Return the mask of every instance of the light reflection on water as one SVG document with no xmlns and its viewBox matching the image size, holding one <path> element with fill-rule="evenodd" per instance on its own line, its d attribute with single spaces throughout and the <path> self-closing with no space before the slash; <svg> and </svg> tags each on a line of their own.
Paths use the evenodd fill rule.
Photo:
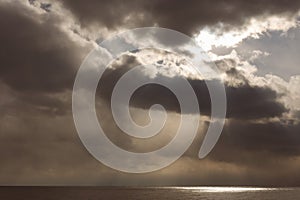
<svg viewBox="0 0 300 200">
<path fill-rule="evenodd" d="M 267 191 L 280 190 L 284 189 L 285 190 L 289 188 L 268 188 L 250 187 L 174 187 L 177 189 L 185 190 L 189 190 L 193 192 L 205 192 L 214 193 L 218 193 L 222 192 L 223 193 L 228 192 L 233 193 L 240 192 L 244 192 L 261 191 Z"/>
<path fill-rule="evenodd" d="M 225 200 L 300 200 L 300 188 L 269 188 L 247 187 L 0 187 L 0 199 L 25 200 L 33 200 L 31 199 L 40 200 L 50 199 L 61 200 L 98 200 L 103 199 L 116 200 L 161 200 L 159 199 L 168 200 Z"/>
</svg>

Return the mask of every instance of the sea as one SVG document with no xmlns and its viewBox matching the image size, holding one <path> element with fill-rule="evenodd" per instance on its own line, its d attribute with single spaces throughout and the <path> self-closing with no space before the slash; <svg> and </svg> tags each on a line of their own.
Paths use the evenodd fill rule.
<svg viewBox="0 0 300 200">
<path fill-rule="evenodd" d="M 3 200 L 161 200 L 206 200 L 281 200 L 300 200 L 300 188 L 271 188 L 249 187 L 43 187 L 45 186 L 37 187 L 17 187 L 0 187 L 0 199 Z"/>
</svg>

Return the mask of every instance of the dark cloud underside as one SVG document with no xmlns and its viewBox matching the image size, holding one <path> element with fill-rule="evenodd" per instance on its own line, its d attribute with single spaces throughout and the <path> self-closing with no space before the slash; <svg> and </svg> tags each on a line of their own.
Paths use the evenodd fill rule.
<svg viewBox="0 0 300 200">
<path fill-rule="evenodd" d="M 233 86 L 225 85 L 226 94 L 228 103 L 227 106 L 227 118 L 256 119 L 267 117 L 279 117 L 288 110 L 279 102 L 275 91 L 268 87 L 264 87 L 252 86 L 248 84 L 238 86 Z M 174 94 L 169 90 L 161 85 L 149 84 L 139 88 L 134 94 L 131 99 L 131 102 L 133 106 L 146 109 L 150 108 L 153 104 L 159 104 L 164 105 L 167 110 L 176 112 L 180 112 L 180 108 L 177 100 Z M 141 65 L 134 56 L 124 55 L 126 56 L 121 57 L 122 63 L 113 66 L 116 69 L 110 69 L 106 71 L 100 81 L 101 85 L 99 94 L 110 103 L 110 97 L 115 85 L 122 75 L 135 66 Z M 211 105 L 209 93 L 206 84 L 204 80 L 199 80 L 187 79 L 194 90 L 198 100 L 201 114 L 210 115 Z M 176 76 L 171 78 L 158 75 L 162 79 L 175 85 L 183 77 Z M 149 77 L 140 72 L 140 76 L 145 77 L 142 79 L 150 79 Z M 211 82 L 217 82 L 217 80 L 208 80 Z M 190 114 L 196 111 L 190 110 Z M 234 75 L 239 77 L 238 72 Z"/>
<path fill-rule="evenodd" d="M 120 0 L 106 0 L 102 1 L 92 0 L 87 1 L 73 0 L 63 0 L 65 6 L 71 10 L 84 25 L 88 25 L 92 23 L 100 23 L 108 28 L 151 26 L 157 24 L 162 27 L 168 28 L 180 31 L 187 34 L 195 33 L 201 27 L 208 25 L 213 25 L 222 22 L 229 25 L 240 25 L 246 22 L 250 17 L 274 14 L 285 14 L 290 15 L 296 13 L 300 7 L 300 2 L 296 0 L 289 1 L 273 0 L 257 0 L 253 1 L 225 0 L 206 0 L 202 1 L 194 0 L 183 1 L 179 0 L 172 0 L 136 1 L 125 2 Z M 131 18 L 125 18 L 129 16 Z"/>
<path fill-rule="evenodd" d="M 18 90 L 36 90 L 41 92 L 58 91 L 71 88 L 75 77 L 76 69 L 78 68 L 81 58 L 81 50 L 79 50 L 79 46 L 69 39 L 67 35 L 57 28 L 58 21 L 50 19 L 46 19 L 41 22 L 34 18 L 34 16 L 29 16 L 29 11 L 19 6 L 5 5 L 7 6 L 0 6 L 0 26 L 6 28 L 2 28 L 0 34 L 0 41 L 1 45 L 0 52 L 1 65 L 0 72 L 0 78 L 12 87 Z"/>
</svg>

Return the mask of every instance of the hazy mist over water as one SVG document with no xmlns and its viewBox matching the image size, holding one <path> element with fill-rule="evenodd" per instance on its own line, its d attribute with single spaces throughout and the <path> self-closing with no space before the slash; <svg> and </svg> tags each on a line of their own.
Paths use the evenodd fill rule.
<svg viewBox="0 0 300 200">
<path fill-rule="evenodd" d="M 263 200 L 296 200 L 300 199 L 300 188 L 266 188 L 244 187 L 0 187 L 0 199 L 25 200 L 41 199 L 46 200 L 90 200 L 113 199 L 111 200 L 124 199 L 136 200 L 145 199 L 161 199 L 180 200 L 185 199 L 226 200 L 248 200 L 252 199 Z"/>
</svg>

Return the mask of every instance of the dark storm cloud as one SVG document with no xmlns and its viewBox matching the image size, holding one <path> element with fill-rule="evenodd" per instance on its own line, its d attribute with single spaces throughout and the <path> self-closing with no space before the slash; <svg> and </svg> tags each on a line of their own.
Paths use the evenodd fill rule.
<svg viewBox="0 0 300 200">
<path fill-rule="evenodd" d="M 283 104 L 278 102 L 278 96 L 276 92 L 270 88 L 266 87 L 261 87 L 246 85 L 238 87 L 226 87 L 226 93 L 228 104 L 227 110 L 228 115 L 227 116 L 231 118 L 246 118 L 251 119 L 267 117 L 280 117 L 283 113 L 288 111 Z"/>
<path fill-rule="evenodd" d="M 190 34 L 196 31 L 201 27 L 207 25 L 213 25 L 219 22 L 223 22 L 230 25 L 239 25 L 247 21 L 248 17 L 275 14 L 294 14 L 300 9 L 300 2 L 296 0 L 291 1 L 269 0 L 242 1 L 236 0 L 227 1 L 221 0 L 207 0 L 203 1 L 191 0 L 186 1 L 176 0 L 133 1 L 127 2 L 119 0 L 104 0 L 100 1 L 94 0 L 85 1 L 75 0 L 64 0 L 65 7 L 70 9 L 77 17 L 83 25 L 88 25 L 92 23 L 100 23 L 109 28 L 127 27 L 152 26 L 156 24 L 162 27 L 169 28 L 180 31 L 187 34 Z"/>
<path fill-rule="evenodd" d="M 246 166 L 256 168 L 279 168 L 287 162 L 297 158 L 300 152 L 300 137 L 299 132 L 300 124 L 286 124 L 278 121 L 276 122 L 264 122 L 266 123 L 244 121 L 242 120 L 228 120 L 225 126 L 219 142 L 215 147 L 214 151 L 210 154 L 209 158 L 215 160 L 224 162 L 235 163 L 242 166 Z"/>
<path fill-rule="evenodd" d="M 230 118 L 254 119 L 266 117 L 273 117 L 280 116 L 288 110 L 282 104 L 277 101 L 277 96 L 276 92 L 269 88 L 256 87 L 254 86 L 247 85 L 239 87 L 226 86 L 226 94 L 228 103 L 227 106 L 227 117 Z M 180 112 L 180 108 L 175 96 L 167 89 L 163 87 L 155 85 L 149 85 L 140 88 L 132 98 L 132 104 L 137 107 L 148 108 L 154 104 L 160 104 L 165 105 L 167 110 L 172 111 Z M 200 80 L 189 80 L 190 83 L 194 90 L 198 100 L 201 113 L 205 115 L 210 115 L 210 110 L 211 104 L 207 87 L 205 82 Z M 179 77 L 168 80 L 171 82 L 176 82 Z M 192 113 L 195 111 L 191 110 L 188 112 Z"/>
<path fill-rule="evenodd" d="M 235 86 L 225 85 L 227 100 L 227 117 L 231 118 L 254 119 L 268 117 L 278 117 L 288 110 L 282 104 L 278 102 L 278 94 L 270 88 L 266 86 L 265 87 L 251 86 L 247 82 L 243 85 Z M 171 111 L 180 112 L 180 107 L 175 95 L 169 90 L 162 86 L 153 84 L 149 84 L 141 87 L 135 92 L 131 99 L 131 105 L 140 108 L 147 109 L 156 104 L 164 105 L 167 110 Z M 113 64 L 113 69 L 107 70 L 100 80 L 100 96 L 110 102 L 110 97 L 115 85 L 122 75 L 135 66 L 142 65 L 137 60 L 135 56 L 125 55 L 119 59 L 121 59 L 118 64 Z M 198 100 L 201 114 L 210 115 L 211 101 L 210 103 L 209 93 L 205 81 L 203 80 L 187 79 L 194 90 Z M 157 77 L 165 80 L 175 85 L 182 77 L 177 76 L 173 77 L 166 77 L 162 75 L 157 75 Z M 232 68 L 227 73 L 237 77 L 244 77 L 240 73 Z M 152 79 L 141 72 L 141 73 L 136 76 L 141 76 L 145 79 Z M 214 84 L 218 80 L 206 80 Z M 189 110 L 188 113 L 194 113 L 194 110 Z"/>
<path fill-rule="evenodd" d="M 82 49 L 78 50 L 79 46 L 69 39 L 67 35 L 58 29 L 59 22 L 54 19 L 39 15 L 40 19 L 35 19 L 34 14 L 31 15 L 29 11 L 20 4 L 4 4 L 0 6 L 0 25 L 2 27 L 0 34 L 0 44 L 1 42 L 0 55 L 1 62 L 0 71 L 0 79 L 12 87 L 18 90 L 26 90 L 46 92 L 49 91 L 61 91 L 67 88 L 71 88 L 75 76 L 76 70 L 80 63 Z"/>
<path fill-rule="evenodd" d="M 45 14 L 37 15 L 16 2 L 0 4 L 0 42 L 0 80 L 0 156 L 1 160 L 0 173 L 0 184 L 100 184 L 105 185 L 154 184 L 235 184 L 281 184 L 275 179 L 288 181 L 290 177 L 294 178 L 290 185 L 299 184 L 298 169 L 292 166 L 299 164 L 294 158 L 299 155 L 299 126 L 294 120 L 290 123 L 268 122 L 259 123 L 258 118 L 280 117 L 287 110 L 277 100 L 278 94 L 268 87 L 257 87 L 249 85 L 246 78 L 232 67 L 226 74 L 242 80 L 244 84 L 235 86 L 226 85 L 228 104 L 228 121 L 220 140 L 208 159 L 201 161 L 196 158 L 201 142 L 196 140 L 193 157 L 188 154 L 169 168 L 153 173 L 137 176 L 124 174 L 109 169 L 92 158 L 81 143 L 75 129 L 71 113 L 71 91 L 76 72 L 86 51 L 59 28 L 61 21 L 52 15 L 52 2 L 39 4 Z M 294 13 L 299 7 L 299 1 L 180 1 L 133 1 L 127 2 L 114 0 L 110 1 L 77 1 L 65 0 L 63 3 L 66 9 L 70 9 L 84 26 L 98 23 L 110 29 L 125 28 L 156 24 L 188 33 L 192 33 L 201 26 L 224 22 L 232 25 L 241 24 L 251 16 L 266 14 Z M 179 112 L 178 101 L 168 89 L 152 85 L 140 88 L 134 95 L 131 102 L 135 107 L 148 109 L 153 103 L 160 103 L 170 111 Z M 120 76 L 130 68 L 139 64 L 134 56 L 126 56 L 123 61 L 124 67 L 116 66 L 112 69 L 107 70 L 102 78 L 104 85 L 100 85 L 100 91 L 103 98 L 109 100 L 113 86 Z M 100 119 L 111 140 L 123 148 L 134 149 L 134 140 L 122 136 L 120 132 L 106 106 L 100 103 L 98 111 L 104 113 L 104 117 Z M 203 81 L 189 79 L 196 92 L 202 113 L 209 114 L 210 110 L 207 87 Z M 286 174 L 278 172 L 280 167 L 290 172 L 286 179 Z M 299 113 L 294 111 L 294 117 L 299 119 Z M 175 81 L 181 78 L 176 77 L 168 81 Z M 171 125 L 178 123 L 171 118 Z M 126 17 L 132 13 L 131 19 Z M 171 132 L 168 128 L 164 132 Z M 247 171 L 243 175 L 244 167 Z"/>
</svg>

